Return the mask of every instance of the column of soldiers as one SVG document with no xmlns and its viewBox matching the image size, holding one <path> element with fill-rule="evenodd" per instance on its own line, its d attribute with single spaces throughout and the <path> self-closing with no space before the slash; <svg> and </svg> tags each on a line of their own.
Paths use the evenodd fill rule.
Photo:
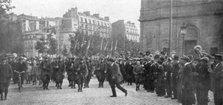
<svg viewBox="0 0 223 105">
<path fill-rule="evenodd" d="M 29 72 L 32 79 L 34 85 L 38 79 L 42 85 L 44 89 L 48 89 L 49 82 L 52 81 L 56 83 L 56 87 L 60 90 L 66 71 L 68 78 L 70 88 L 75 88 L 75 84 L 79 85 L 78 86 L 78 91 L 81 92 L 83 87 L 89 88 L 89 83 L 91 78 L 94 73 L 99 81 L 99 88 L 103 88 L 105 79 L 109 81 L 113 93 L 112 97 L 116 97 L 116 93 L 114 87 L 117 86 L 127 95 L 127 90 L 126 90 L 120 86 L 120 83 L 125 83 L 128 85 L 136 84 L 136 91 L 139 91 L 141 85 L 146 91 L 157 94 L 158 97 L 164 97 L 169 98 L 176 99 L 184 105 L 191 105 L 196 103 L 199 105 L 207 105 L 209 100 L 208 96 L 208 92 L 211 91 L 214 93 L 214 97 L 215 105 L 223 105 L 223 65 L 222 61 L 223 59 L 221 55 L 217 55 L 209 56 L 208 54 L 201 52 L 202 47 L 196 46 L 194 49 L 195 54 L 191 56 L 185 56 L 181 57 L 175 56 L 171 57 L 164 54 L 166 53 L 156 54 L 147 54 L 146 56 L 139 58 L 128 58 L 122 59 L 112 58 L 102 58 L 98 60 L 89 59 L 83 58 L 76 58 L 60 59 L 62 58 L 51 59 L 46 57 L 42 59 L 25 59 L 24 57 L 20 57 L 17 59 L 9 60 L 7 64 L 10 64 L 10 68 L 14 75 L 8 74 L 6 75 L 12 76 L 15 84 L 18 79 L 14 71 L 22 72 L 23 71 L 27 72 L 28 64 L 31 65 L 33 69 Z M 22 85 L 24 80 L 28 81 L 27 75 L 23 74 L 22 77 Z M 0 74 L 4 74 L 4 65 L 1 65 L 0 70 L 3 70 Z M 1 80 L 6 80 L 0 78 L 0 87 L 2 87 L 2 82 L 4 86 L 5 84 Z M 6 64 L 4 58 L 1 64 Z M 32 62 L 29 64 L 28 61 Z M 1 88 L 0 92 L 2 92 Z"/>
</svg>

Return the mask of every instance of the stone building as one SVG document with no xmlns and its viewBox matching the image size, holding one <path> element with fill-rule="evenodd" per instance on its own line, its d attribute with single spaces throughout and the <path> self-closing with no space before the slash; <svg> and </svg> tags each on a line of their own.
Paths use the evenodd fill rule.
<svg viewBox="0 0 223 105">
<path fill-rule="evenodd" d="M 77 6 L 76 8 L 72 8 L 67 11 L 63 16 L 61 24 L 61 27 L 59 39 L 59 44 L 61 51 L 65 47 L 67 47 L 68 50 L 70 47 L 70 40 L 69 42 L 70 35 L 75 35 L 75 32 L 79 31 L 84 35 L 92 35 L 99 34 L 101 37 L 108 38 L 111 36 L 112 29 L 111 24 L 109 20 L 109 17 L 105 17 L 103 18 L 98 15 L 100 14 L 95 14 L 91 15 L 89 10 L 82 13 L 78 11 Z"/>
<path fill-rule="evenodd" d="M 23 36 L 24 54 L 25 55 L 29 57 L 35 57 L 39 55 L 37 50 L 35 48 L 37 42 L 42 38 L 47 39 L 48 35 L 51 34 L 57 39 L 58 39 L 59 33 L 60 23 L 60 19 L 62 18 L 39 18 L 35 16 L 33 16 L 21 14 L 22 15 L 18 15 L 17 21 L 19 21 L 21 25 L 21 28 Z"/>
<path fill-rule="evenodd" d="M 171 51 L 175 51 L 179 55 L 185 54 L 188 55 L 191 53 L 191 49 L 197 44 L 201 45 L 206 52 L 211 53 L 218 53 L 223 51 L 223 34 L 222 36 L 223 28 L 223 0 L 172 0 L 172 25 L 171 46 Z M 169 49 L 169 41 L 170 19 L 170 14 L 171 0 L 141 0 L 141 4 L 140 19 L 139 18 L 141 28 L 140 33 L 141 49 L 145 51 L 150 49 L 157 50 Z M 183 24 L 185 28 L 185 33 L 181 33 Z"/>
<path fill-rule="evenodd" d="M 125 36 L 128 40 L 131 40 L 135 42 L 139 42 L 139 36 L 140 38 L 138 31 L 138 29 L 137 29 L 135 24 L 129 21 L 125 22 L 124 20 L 119 20 L 113 23 L 112 24 L 112 36 L 115 37 L 119 37 L 117 36 L 121 35 Z"/>
</svg>

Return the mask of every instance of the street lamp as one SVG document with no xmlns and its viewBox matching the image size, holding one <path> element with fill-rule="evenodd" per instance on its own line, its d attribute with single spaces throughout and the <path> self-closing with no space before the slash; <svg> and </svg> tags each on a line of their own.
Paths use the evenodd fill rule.
<svg viewBox="0 0 223 105">
<path fill-rule="evenodd" d="M 185 48 L 185 36 L 187 32 L 187 26 L 184 22 L 183 24 L 180 28 L 180 33 L 182 37 L 183 44 L 182 45 L 182 56 L 183 56 Z"/>
</svg>

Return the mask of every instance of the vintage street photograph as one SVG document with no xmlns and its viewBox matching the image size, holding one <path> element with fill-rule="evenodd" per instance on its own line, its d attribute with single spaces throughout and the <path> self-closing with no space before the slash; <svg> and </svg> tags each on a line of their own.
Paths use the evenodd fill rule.
<svg viewBox="0 0 223 105">
<path fill-rule="evenodd" d="M 223 0 L 0 0 L 0 105 L 223 105 Z"/>
</svg>

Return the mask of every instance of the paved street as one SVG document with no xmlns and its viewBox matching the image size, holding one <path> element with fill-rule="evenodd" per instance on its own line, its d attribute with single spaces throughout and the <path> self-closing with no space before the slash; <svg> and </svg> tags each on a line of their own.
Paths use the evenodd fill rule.
<svg viewBox="0 0 223 105">
<path fill-rule="evenodd" d="M 16 87 L 18 87 L 16 85 L 12 85 L 11 84 L 9 93 L 8 100 L 4 101 L 0 101 L 0 105 L 179 105 L 176 101 L 176 100 L 167 99 L 167 98 L 158 97 L 154 94 L 153 94 L 146 92 L 142 89 L 140 91 L 136 92 L 134 86 L 130 86 L 124 85 L 124 86 L 128 91 L 128 96 L 126 97 L 121 91 L 117 90 L 117 93 L 118 97 L 116 98 L 110 98 L 111 92 L 110 88 L 107 82 L 106 81 L 105 88 L 98 88 L 98 83 L 96 79 L 92 79 L 90 83 L 90 88 L 84 89 L 82 93 L 77 92 L 77 89 L 71 89 L 68 87 L 68 83 L 66 79 L 64 81 L 63 88 L 62 90 L 58 90 L 53 86 L 56 84 L 52 83 L 50 85 L 49 90 L 43 90 L 42 88 L 30 85 L 26 85 L 21 93 L 19 93 Z"/>
</svg>

